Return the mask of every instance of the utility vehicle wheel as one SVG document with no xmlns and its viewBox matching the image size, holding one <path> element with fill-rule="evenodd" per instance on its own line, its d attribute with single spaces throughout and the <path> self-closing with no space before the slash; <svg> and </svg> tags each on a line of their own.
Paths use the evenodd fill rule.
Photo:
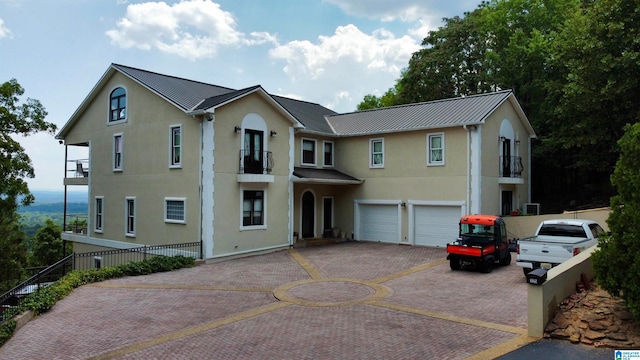
<svg viewBox="0 0 640 360">
<path fill-rule="evenodd" d="M 459 270 L 461 269 L 460 260 L 458 259 L 452 258 L 450 261 L 450 266 L 451 270 Z"/>
<path fill-rule="evenodd" d="M 484 273 L 491 273 L 492 269 L 492 264 L 489 262 L 482 262 L 479 266 L 481 272 Z"/>
<path fill-rule="evenodd" d="M 511 256 L 510 252 L 508 252 L 506 257 L 501 260 L 500 261 L 500 265 L 504 266 L 508 266 L 511 262 Z"/>
</svg>

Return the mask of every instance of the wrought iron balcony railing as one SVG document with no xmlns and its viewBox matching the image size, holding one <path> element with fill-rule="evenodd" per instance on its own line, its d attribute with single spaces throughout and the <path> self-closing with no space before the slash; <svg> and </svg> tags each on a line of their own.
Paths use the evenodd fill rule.
<svg viewBox="0 0 640 360">
<path fill-rule="evenodd" d="M 271 151 L 249 151 L 242 149 L 244 150 L 240 150 L 239 169 L 239 174 L 270 174 L 273 168 L 274 164 L 273 156 Z"/>
<path fill-rule="evenodd" d="M 521 157 L 517 156 L 500 156 L 500 177 L 522 178 L 523 166 Z"/>
</svg>

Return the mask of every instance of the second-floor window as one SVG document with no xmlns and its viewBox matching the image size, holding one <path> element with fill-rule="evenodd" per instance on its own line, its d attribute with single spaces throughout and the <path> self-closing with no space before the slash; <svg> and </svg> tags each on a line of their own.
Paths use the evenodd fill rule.
<svg viewBox="0 0 640 360">
<path fill-rule="evenodd" d="M 384 167 L 384 139 L 370 139 L 370 167 L 375 168 L 380 168 Z"/>
<path fill-rule="evenodd" d="M 170 127 L 170 134 L 171 138 L 170 143 L 170 167 L 180 167 L 181 165 L 182 154 L 181 137 L 181 129 L 182 129 L 180 125 Z"/>
<path fill-rule="evenodd" d="M 126 208 L 125 210 L 126 218 L 125 235 L 132 237 L 136 235 L 136 203 L 134 197 L 126 197 Z"/>
<path fill-rule="evenodd" d="M 114 143 L 113 144 L 113 171 L 122 171 L 123 159 L 123 134 L 115 134 L 113 138 Z"/>
<path fill-rule="evenodd" d="M 444 133 L 438 133 L 436 134 L 429 134 L 427 137 L 427 165 L 444 165 Z"/>
<path fill-rule="evenodd" d="M 302 162 L 301 160 L 302 165 L 309 165 L 316 166 L 316 141 L 311 139 L 302 139 Z"/>
<path fill-rule="evenodd" d="M 123 87 L 118 87 L 111 92 L 110 99 L 110 115 L 109 120 L 110 122 L 121 121 L 126 120 L 126 91 Z"/>
<path fill-rule="evenodd" d="M 324 149 L 323 164 L 323 166 L 328 167 L 333 167 L 334 165 L 333 161 L 334 163 L 333 153 L 334 143 L 330 141 L 324 141 L 323 145 Z"/>
<path fill-rule="evenodd" d="M 95 200 L 95 226 L 94 228 L 96 232 L 102 232 L 103 228 L 104 197 L 96 197 Z"/>
</svg>

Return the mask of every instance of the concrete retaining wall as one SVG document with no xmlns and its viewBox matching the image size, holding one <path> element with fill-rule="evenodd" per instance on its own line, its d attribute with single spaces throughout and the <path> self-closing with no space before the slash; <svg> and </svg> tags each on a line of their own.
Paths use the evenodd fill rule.
<svg viewBox="0 0 640 360">
<path fill-rule="evenodd" d="M 556 219 L 580 219 L 593 220 L 599 223 L 605 231 L 608 231 L 608 226 L 606 222 L 610 212 L 610 208 L 601 208 L 595 209 L 569 212 L 565 212 L 562 214 L 557 214 L 530 216 L 508 216 L 504 217 L 508 232 L 509 238 L 522 238 L 529 237 L 534 235 L 539 225 L 543 220 Z"/>
<path fill-rule="evenodd" d="M 581 280 L 581 274 L 585 274 L 590 281 L 594 276 L 591 255 L 597 248 L 597 244 L 572 258 L 549 270 L 547 274 L 547 280 L 541 285 L 528 285 L 528 335 L 535 337 L 543 337 L 544 329 L 546 325 L 554 316 L 559 304 L 567 297 L 576 292 L 576 283 Z"/>
</svg>

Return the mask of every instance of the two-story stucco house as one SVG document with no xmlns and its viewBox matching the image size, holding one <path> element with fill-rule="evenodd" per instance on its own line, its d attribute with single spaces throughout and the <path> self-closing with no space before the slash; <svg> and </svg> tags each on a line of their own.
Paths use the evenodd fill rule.
<svg viewBox="0 0 640 360">
<path fill-rule="evenodd" d="M 530 201 L 530 168 L 531 140 L 536 135 L 512 92 L 506 91 L 340 115 L 320 105 L 268 94 L 261 86 L 237 90 L 112 64 L 56 137 L 66 145 L 88 147 L 89 160 L 77 163 L 76 176 L 65 178 L 65 185 L 88 186 L 89 202 L 88 232 L 80 234 L 64 233 L 64 240 L 73 241 L 76 252 L 201 241 L 201 258 L 209 259 L 275 250 L 292 246 L 297 240 L 326 236 L 442 247 L 456 236 L 459 217 L 467 213 L 507 214 Z"/>
</svg>

